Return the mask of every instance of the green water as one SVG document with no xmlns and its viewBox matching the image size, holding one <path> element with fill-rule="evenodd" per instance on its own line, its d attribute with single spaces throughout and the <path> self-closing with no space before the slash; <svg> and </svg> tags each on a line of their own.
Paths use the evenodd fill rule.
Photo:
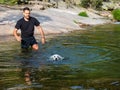
<svg viewBox="0 0 120 90">
<path fill-rule="evenodd" d="M 101 26 L 90 27 L 88 28 L 89 29 L 72 32 L 68 34 L 62 35 L 60 35 L 55 38 L 49 38 L 49 41 L 43 46 L 39 43 L 40 48 L 37 52 L 29 50 L 28 52 L 21 52 L 21 50 L 18 42 L 15 41 L 5 42 L 0 43 L 0 90 L 119 90 L 120 88 L 120 68 L 119 70 L 120 62 L 120 25 L 103 25 Z M 61 61 L 51 61 L 50 62 L 49 57 L 54 54 L 59 54 L 64 57 L 65 57 L 65 59 Z"/>
</svg>

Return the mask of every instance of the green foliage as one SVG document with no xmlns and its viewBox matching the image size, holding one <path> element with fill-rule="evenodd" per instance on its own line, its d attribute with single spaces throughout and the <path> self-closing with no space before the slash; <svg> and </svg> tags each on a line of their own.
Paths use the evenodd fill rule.
<svg viewBox="0 0 120 90">
<path fill-rule="evenodd" d="M 81 6 L 85 8 L 90 7 L 90 0 L 81 0 Z"/>
<path fill-rule="evenodd" d="M 0 0 L 0 4 L 3 4 L 5 1 L 6 0 Z"/>
<path fill-rule="evenodd" d="M 97 9 L 101 9 L 103 0 L 91 0 L 91 4 L 92 8 Z"/>
<path fill-rule="evenodd" d="M 11 5 L 16 4 L 18 0 L 0 0 L 0 3 L 3 4 L 7 4 Z"/>
<path fill-rule="evenodd" d="M 120 21 L 120 9 L 116 9 L 112 11 L 113 18 L 118 21 Z"/>
<path fill-rule="evenodd" d="M 90 8 L 88 7 L 95 9 L 101 9 L 102 4 L 103 0 L 81 0 L 81 6 L 85 8 Z"/>
<path fill-rule="evenodd" d="M 109 0 L 112 2 L 119 3 L 120 0 Z"/>
<path fill-rule="evenodd" d="M 18 0 L 9 0 L 9 3 L 7 0 L 7 3 L 11 5 L 16 4 Z"/>
<path fill-rule="evenodd" d="M 81 12 L 78 14 L 79 16 L 88 17 L 88 16 L 86 12 Z"/>
</svg>

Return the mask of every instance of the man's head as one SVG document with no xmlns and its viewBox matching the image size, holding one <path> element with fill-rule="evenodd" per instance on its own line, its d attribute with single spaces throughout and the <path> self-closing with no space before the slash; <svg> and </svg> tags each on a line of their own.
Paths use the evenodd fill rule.
<svg viewBox="0 0 120 90">
<path fill-rule="evenodd" d="M 30 15 L 30 9 L 28 7 L 24 7 L 26 8 L 23 8 L 23 12 L 24 18 L 29 19 Z"/>
</svg>

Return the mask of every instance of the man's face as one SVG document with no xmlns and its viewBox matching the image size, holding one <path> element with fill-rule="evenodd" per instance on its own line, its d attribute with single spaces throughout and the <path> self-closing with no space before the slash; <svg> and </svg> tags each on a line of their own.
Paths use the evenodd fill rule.
<svg viewBox="0 0 120 90">
<path fill-rule="evenodd" d="M 24 10 L 26 11 L 23 11 L 24 18 L 29 19 L 30 15 L 30 11 L 28 10 Z"/>
</svg>

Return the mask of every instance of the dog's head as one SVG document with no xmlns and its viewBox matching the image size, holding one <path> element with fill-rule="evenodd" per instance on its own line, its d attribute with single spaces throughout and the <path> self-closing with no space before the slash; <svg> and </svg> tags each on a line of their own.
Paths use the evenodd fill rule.
<svg viewBox="0 0 120 90">
<path fill-rule="evenodd" d="M 64 58 L 61 56 L 57 54 L 55 54 L 51 56 L 50 59 L 51 60 L 55 61 L 59 60 L 63 60 Z"/>
</svg>

